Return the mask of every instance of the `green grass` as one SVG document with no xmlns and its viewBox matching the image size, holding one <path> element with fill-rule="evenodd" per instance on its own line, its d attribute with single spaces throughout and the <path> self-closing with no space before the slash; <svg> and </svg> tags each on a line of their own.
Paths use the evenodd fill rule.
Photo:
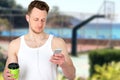
<svg viewBox="0 0 120 80">
<path fill-rule="evenodd" d="M 4 80 L 3 77 L 2 72 L 0 72 L 0 80 Z"/>
<path fill-rule="evenodd" d="M 66 79 L 61 73 L 60 75 L 59 73 L 58 78 L 57 80 L 66 80 Z M 0 80 L 4 80 L 3 77 L 2 72 L 0 72 Z M 80 77 L 77 77 L 73 80 L 81 80 Z"/>
</svg>

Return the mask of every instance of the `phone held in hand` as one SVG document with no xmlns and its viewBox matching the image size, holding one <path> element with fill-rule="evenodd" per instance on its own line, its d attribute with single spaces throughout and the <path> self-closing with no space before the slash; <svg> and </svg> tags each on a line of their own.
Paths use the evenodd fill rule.
<svg viewBox="0 0 120 80">
<path fill-rule="evenodd" d="M 56 49 L 55 51 L 54 49 L 54 54 L 58 54 L 62 52 L 62 49 Z"/>
</svg>

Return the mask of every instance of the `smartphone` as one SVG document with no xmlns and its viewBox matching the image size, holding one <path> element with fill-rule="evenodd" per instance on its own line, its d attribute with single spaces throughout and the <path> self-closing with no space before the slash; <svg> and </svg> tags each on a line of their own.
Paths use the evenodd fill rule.
<svg viewBox="0 0 120 80">
<path fill-rule="evenodd" d="M 62 49 L 56 49 L 54 52 L 54 54 L 58 54 L 62 52 Z"/>
</svg>

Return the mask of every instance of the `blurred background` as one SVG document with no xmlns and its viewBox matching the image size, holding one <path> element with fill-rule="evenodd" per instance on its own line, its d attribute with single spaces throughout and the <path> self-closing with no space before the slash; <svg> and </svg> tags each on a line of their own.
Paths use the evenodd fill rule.
<svg viewBox="0 0 120 80">
<path fill-rule="evenodd" d="M 90 54 L 92 53 L 89 51 L 98 50 L 108 49 L 112 50 L 115 49 L 119 50 L 120 48 L 120 8 L 119 10 L 120 4 L 120 0 L 45 0 L 43 1 L 47 2 L 50 7 L 50 10 L 48 16 L 45 32 L 62 38 L 66 41 L 68 49 L 69 52 L 75 66 L 76 70 L 76 75 L 77 80 L 86 80 L 91 77 L 91 72 L 92 64 L 92 60 Z M 28 31 L 28 25 L 25 19 L 25 16 L 27 9 L 28 4 L 33 0 L 0 0 L 0 73 L 1 76 L 3 71 L 8 51 L 7 53 L 8 46 L 10 41 L 18 37 L 27 33 Z M 103 58 L 99 58 L 99 60 L 104 60 L 103 63 L 106 63 L 104 58 L 102 57 Z M 62 74 L 62 72 L 60 68 L 59 69 L 60 74 Z M 2 77 L 0 77 L 0 80 L 2 80 Z M 108 54 L 107 58 L 110 55 Z M 96 59 L 96 63 L 97 65 L 97 61 Z M 114 61 L 114 59 L 111 60 Z"/>
</svg>

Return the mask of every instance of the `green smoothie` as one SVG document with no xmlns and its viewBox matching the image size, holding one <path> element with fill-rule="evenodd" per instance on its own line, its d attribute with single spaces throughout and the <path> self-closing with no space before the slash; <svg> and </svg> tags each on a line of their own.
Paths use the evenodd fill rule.
<svg viewBox="0 0 120 80">
<path fill-rule="evenodd" d="M 10 63 L 8 66 L 9 69 L 11 74 L 13 74 L 13 78 L 17 80 L 18 80 L 19 76 L 19 64 L 17 63 Z"/>
</svg>

